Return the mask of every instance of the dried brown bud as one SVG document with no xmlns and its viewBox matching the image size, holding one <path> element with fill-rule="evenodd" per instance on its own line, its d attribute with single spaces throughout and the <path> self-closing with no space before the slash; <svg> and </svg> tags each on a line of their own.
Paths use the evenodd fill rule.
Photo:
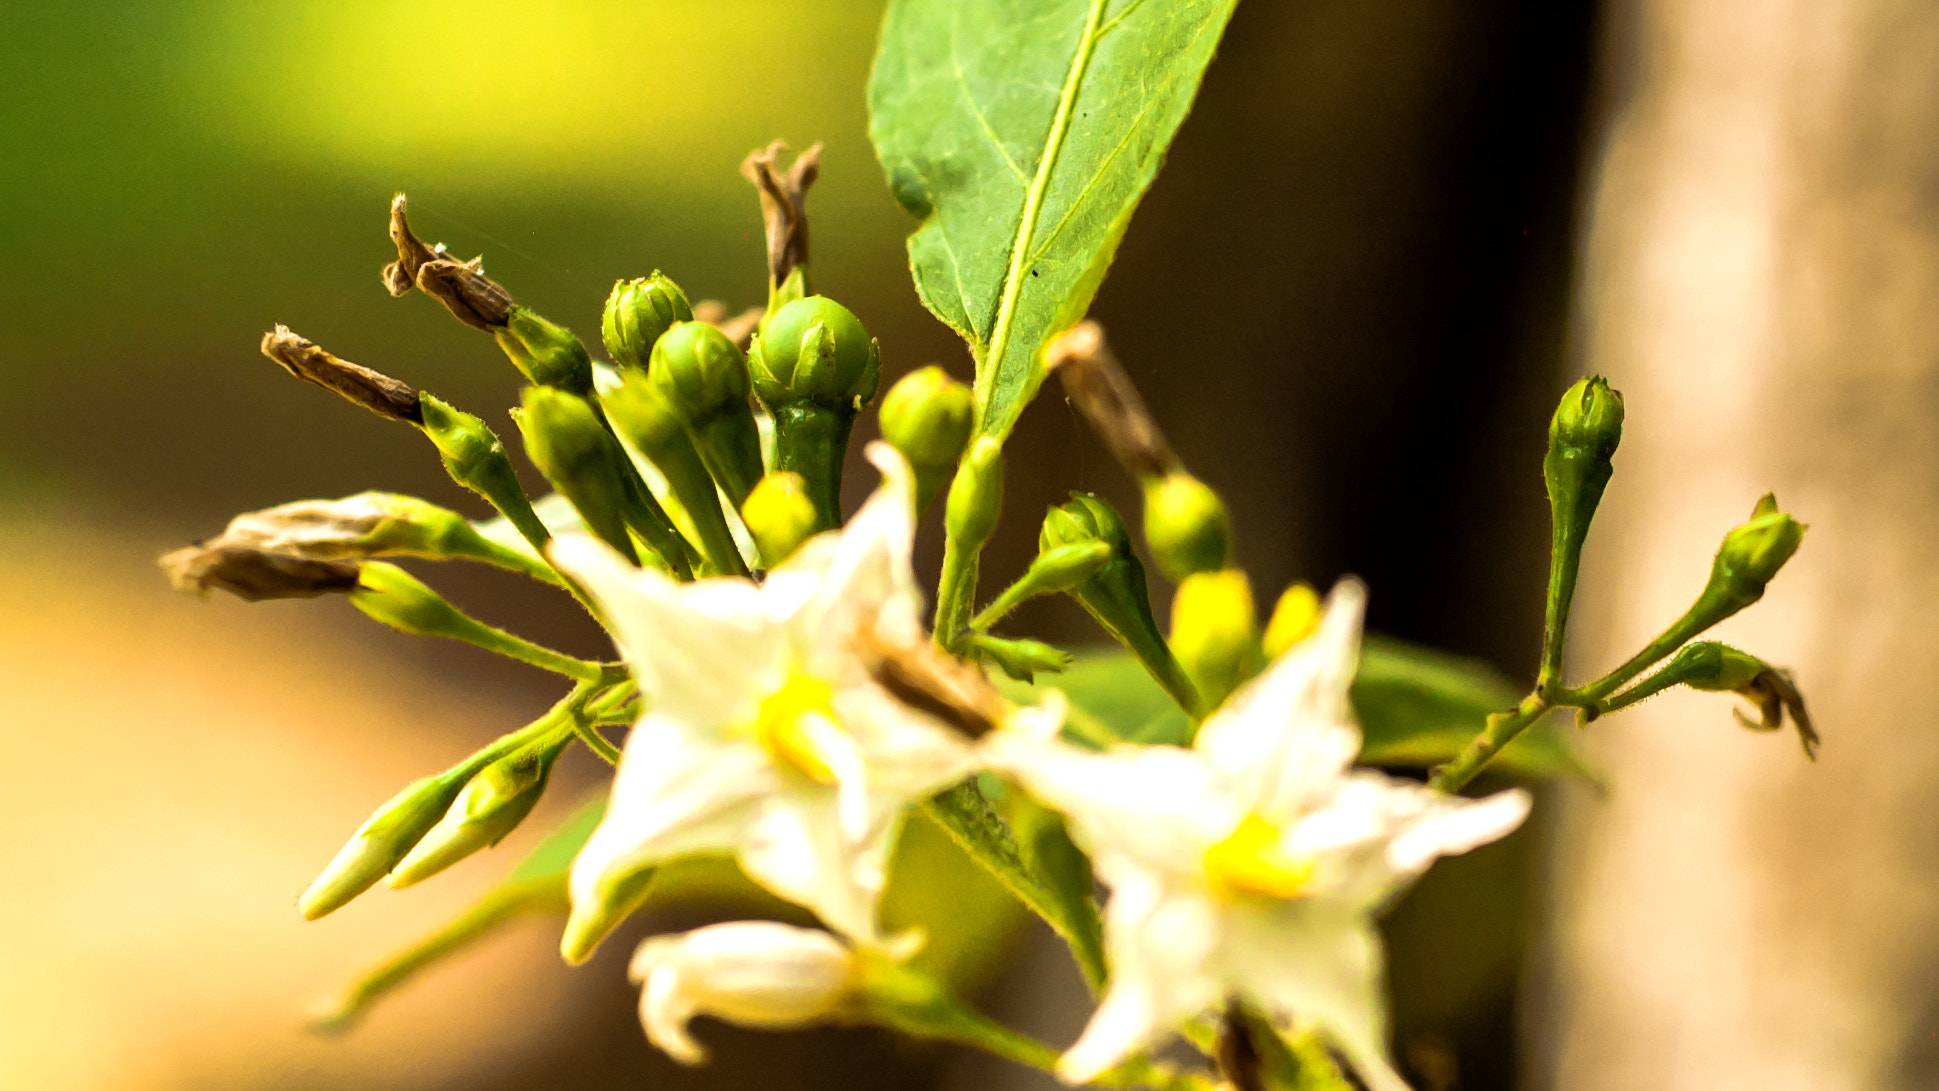
<svg viewBox="0 0 1939 1091">
<path fill-rule="evenodd" d="M 1733 708 L 1733 714 L 1745 728 L 1767 732 L 1781 730 L 1787 713 L 1794 724 L 1807 757 L 1814 760 L 1820 739 L 1808 714 L 1801 694 L 1787 673 L 1773 667 L 1759 673 L 1749 681 L 1735 690 L 1739 695 L 1757 707 L 1760 719 L 1754 721 Z"/>
<path fill-rule="evenodd" d="M 1262 1060 L 1248 1020 L 1236 1002 L 1229 1002 L 1219 1021 L 1214 1054 L 1219 1071 L 1233 1091 L 1264 1091 L 1267 1085 L 1264 1078 Z"/>
<path fill-rule="evenodd" d="M 382 278 L 388 291 L 396 298 L 406 294 L 415 286 L 418 272 L 424 263 L 449 257 L 441 246 L 427 246 L 418 239 L 410 229 L 406 217 L 407 200 L 403 193 L 394 196 L 391 206 L 389 234 L 398 252 L 398 260 L 386 266 L 382 272 Z"/>
<path fill-rule="evenodd" d="M 990 684 L 981 671 L 943 652 L 927 640 L 904 645 L 863 630 L 857 642 L 865 666 L 873 680 L 904 704 L 953 727 L 971 738 L 981 738 L 1006 721 L 1012 707 Z"/>
<path fill-rule="evenodd" d="M 770 275 L 774 285 L 783 284 L 795 268 L 808 263 L 808 225 L 805 210 L 805 193 L 818 176 L 822 145 L 818 143 L 801 153 L 785 173 L 779 169 L 779 157 L 787 145 L 777 140 L 764 150 L 751 153 L 742 164 L 741 171 L 759 190 L 765 224 Z"/>
<path fill-rule="evenodd" d="M 212 589 L 221 589 L 249 602 L 287 598 L 308 598 L 330 593 L 350 593 L 359 585 L 359 564 L 348 562 L 319 560 L 237 546 L 196 546 L 175 550 L 158 559 L 175 589 L 205 596 Z"/>
<path fill-rule="evenodd" d="M 416 272 L 416 284 L 419 290 L 442 303 L 458 320 L 471 327 L 489 333 L 503 328 L 508 324 L 514 301 L 503 287 L 482 272 L 482 256 L 466 262 L 444 257 L 422 263 Z"/>
<path fill-rule="evenodd" d="M 1180 467 L 1179 461 L 1106 342 L 1101 325 L 1087 319 L 1052 340 L 1044 350 L 1045 365 L 1058 375 L 1069 397 L 1126 472 L 1141 481 L 1162 476 Z"/>
<path fill-rule="evenodd" d="M 357 364 L 340 359 L 284 326 L 279 325 L 262 338 L 261 351 L 296 377 L 332 391 L 382 417 L 417 424 L 423 421 L 419 392 L 408 384 Z"/>
</svg>

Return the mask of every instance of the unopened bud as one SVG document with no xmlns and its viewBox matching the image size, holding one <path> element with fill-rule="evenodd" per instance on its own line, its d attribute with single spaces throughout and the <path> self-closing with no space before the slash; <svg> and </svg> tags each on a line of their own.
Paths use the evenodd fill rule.
<svg viewBox="0 0 1939 1091">
<path fill-rule="evenodd" d="M 503 287 L 483 273 L 482 257 L 462 262 L 449 257 L 423 263 L 418 269 L 416 283 L 419 290 L 443 304 L 459 321 L 475 329 L 493 334 L 508 324 L 515 303 Z"/>
<path fill-rule="evenodd" d="M 1003 493 L 1002 443 L 993 437 L 985 436 L 975 440 L 961 459 L 946 501 L 945 523 L 948 535 L 966 548 L 974 548 L 987 541 L 993 534 L 1001 512 Z"/>
<path fill-rule="evenodd" d="M 909 373 L 891 387 L 882 400 L 878 415 L 883 438 L 904 455 L 914 469 L 917 480 L 917 512 L 923 511 L 948 479 L 969 443 L 974 421 L 973 393 L 968 386 L 953 379 L 941 368 L 932 364 Z"/>
<path fill-rule="evenodd" d="M 742 520 L 757 544 L 764 568 L 772 568 L 781 563 L 816 531 L 818 520 L 814 504 L 800 475 L 786 471 L 778 471 L 764 476 L 741 507 Z"/>
<path fill-rule="evenodd" d="M 1246 573 L 1237 569 L 1226 569 L 1214 572 L 1197 572 L 1185 578 L 1178 586 L 1173 603 L 1170 647 L 1209 710 L 1215 707 L 1260 669 L 1261 651 L 1254 603 Z"/>
<path fill-rule="evenodd" d="M 621 382 L 600 392 L 599 400 L 614 431 L 658 469 L 692 525 L 696 542 L 715 575 L 746 575 L 746 568 L 739 547 L 725 519 L 715 484 L 683 423 L 642 371 L 629 369 L 622 373 Z"/>
<path fill-rule="evenodd" d="M 624 454 L 585 398 L 543 386 L 528 386 L 521 391 L 522 410 L 516 415 L 528 455 L 548 481 L 574 505 L 589 529 L 631 561 L 639 562 L 626 526 L 627 484 L 620 464 Z"/>
<path fill-rule="evenodd" d="M 653 344 L 676 322 L 695 320 L 695 313 L 678 284 L 656 270 L 651 276 L 618 282 L 607 300 L 602 321 L 602 332 L 605 348 L 613 363 L 620 368 L 644 370 L 648 367 Z"/>
<path fill-rule="evenodd" d="M 417 423 L 423 422 L 419 392 L 410 385 L 365 367 L 341 359 L 281 325 L 263 336 L 260 350 L 294 376 L 329 390 L 386 419 Z"/>
<path fill-rule="evenodd" d="M 331 593 L 348 594 L 358 587 L 359 567 L 355 562 L 319 559 L 260 549 L 249 545 L 213 544 L 185 547 L 163 555 L 158 561 L 176 590 L 206 596 L 211 589 L 222 590 L 250 602 L 289 598 L 309 598 Z"/>
<path fill-rule="evenodd" d="M 689 1065 L 704 1063 L 708 1054 L 689 1032 L 688 1025 L 697 1015 L 710 1015 L 745 1026 L 773 1029 L 803 1027 L 848 1015 L 857 981 L 857 957 L 845 944 L 828 933 L 772 922 L 743 921 L 712 925 L 683 934 L 650 938 L 635 952 L 629 975 L 643 987 L 639 1014 L 649 1040 L 676 1060 Z"/>
<path fill-rule="evenodd" d="M 788 303 L 770 317 L 756 337 L 747 359 L 755 393 L 772 412 L 802 402 L 850 412 L 872 398 L 879 383 L 879 349 L 856 316 L 841 304 L 825 296 L 810 296 Z"/>
<path fill-rule="evenodd" d="M 1230 541 L 1230 522 L 1224 504 L 1211 488 L 1184 471 L 1175 471 L 1147 485 L 1144 492 L 1144 535 L 1153 557 L 1167 577 L 1177 582 L 1195 573 L 1217 571 L 1227 564 Z"/>
<path fill-rule="evenodd" d="M 1600 375 L 1578 380 L 1562 397 L 1550 425 L 1547 450 L 1543 464 L 1545 485 L 1551 508 L 1552 535 L 1544 659 L 1538 685 L 1545 694 L 1558 683 L 1567 622 L 1583 550 L 1591 523 L 1613 470 L 1612 459 L 1620 441 L 1624 412 L 1623 399 Z"/>
<path fill-rule="evenodd" d="M 746 357 L 723 332 L 711 325 L 697 321 L 677 323 L 656 341 L 651 353 L 648 380 L 684 424 L 706 466 L 727 496 L 738 506 L 764 474 L 759 437 L 749 400 L 751 390 Z"/>
<path fill-rule="evenodd" d="M 749 154 L 740 170 L 758 189 L 764 218 L 771 291 L 792 279 L 800 279 L 805 292 L 805 267 L 808 261 L 808 223 L 805 211 L 805 194 L 818 176 L 821 144 L 817 143 L 799 155 L 787 171 L 780 170 L 779 158 L 787 145 L 777 140 L 765 149 Z"/>
<path fill-rule="evenodd" d="M 995 664 L 1003 673 L 1014 680 L 1027 683 L 1032 682 L 1036 673 L 1059 673 L 1067 669 L 1073 661 L 1071 654 L 1037 640 L 1000 638 L 972 632 L 966 638 L 966 645 L 971 654 Z"/>
<path fill-rule="evenodd" d="M 1813 759 L 1820 740 L 1805 707 L 1803 697 L 1787 673 L 1740 649 L 1715 641 L 1697 641 L 1683 647 L 1662 669 L 1609 701 L 1609 711 L 1629 706 L 1678 684 L 1700 691 L 1737 693 L 1759 711 L 1755 721 L 1736 711 L 1737 722 L 1752 730 L 1768 732 L 1782 729 L 1787 717 L 1795 724 L 1806 756 Z"/>
<path fill-rule="evenodd" d="M 423 430 L 440 452 L 441 459 L 453 480 L 487 500 L 504 515 L 537 551 L 551 536 L 532 508 L 500 439 L 479 417 L 457 410 L 429 394 L 422 396 Z"/>
<path fill-rule="evenodd" d="M 469 777 L 454 772 L 414 782 L 376 810 L 356 832 L 299 899 L 299 908 L 304 918 L 312 921 L 339 909 L 381 879 L 441 820 Z"/>
<path fill-rule="evenodd" d="M 1262 643 L 1262 649 L 1266 660 L 1273 660 L 1318 630 L 1323 611 L 1320 597 L 1310 584 L 1299 582 L 1288 587 L 1278 600 L 1266 628 Z"/>
<path fill-rule="evenodd" d="M 349 594 L 350 602 L 369 617 L 411 635 L 451 636 L 478 623 L 452 605 L 441 595 L 401 568 L 384 562 L 370 562 L 361 566 L 359 585 Z"/>
<path fill-rule="evenodd" d="M 1105 542 L 1091 539 L 1054 547 L 1039 553 L 1023 576 L 997 596 L 970 624 L 973 629 L 982 630 L 1025 601 L 1039 596 L 1069 591 L 1100 571 L 1112 558 L 1112 547 Z"/>
<path fill-rule="evenodd" d="M 542 740 L 513 752 L 485 767 L 467 784 L 439 823 L 421 838 L 390 874 L 389 885 L 400 889 L 424 880 L 476 852 L 494 846 L 520 824 L 541 800 L 553 763 L 573 736 L 566 735 L 552 740 Z"/>
<path fill-rule="evenodd" d="M 1733 613 L 1761 598 L 1768 583 L 1799 548 L 1806 526 L 1778 509 L 1774 496 L 1767 493 L 1755 506 L 1751 520 L 1728 534 L 1715 558 L 1710 583 L 1704 594 L 1705 599 L 1714 597 Z"/>
<path fill-rule="evenodd" d="M 579 338 L 566 328 L 548 320 L 526 307 L 516 306 L 509 310 L 507 325 L 493 331 L 495 339 L 522 374 L 533 383 L 585 397 L 593 391 L 592 361 Z"/>
<path fill-rule="evenodd" d="M 1039 534 L 1039 550 L 1044 553 L 1063 547 L 1101 541 L 1111 549 L 1108 561 L 1069 590 L 1069 594 L 1119 643 L 1135 654 L 1146 668 L 1188 712 L 1197 712 L 1200 702 L 1193 685 L 1169 649 L 1157 625 L 1150 604 L 1145 576 L 1119 515 L 1106 502 L 1087 494 L 1073 494 L 1071 500 L 1048 511 Z"/>
</svg>

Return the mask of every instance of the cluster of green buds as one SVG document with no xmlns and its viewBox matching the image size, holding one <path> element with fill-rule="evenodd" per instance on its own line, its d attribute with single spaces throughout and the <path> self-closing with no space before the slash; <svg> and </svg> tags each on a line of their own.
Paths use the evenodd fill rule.
<svg viewBox="0 0 1939 1091">
<path fill-rule="evenodd" d="M 638 696 L 623 665 L 568 656 L 479 621 L 391 559 L 468 560 L 491 564 L 563 588 L 598 616 L 588 596 L 551 564 L 546 550 L 555 526 L 582 527 L 629 561 L 681 581 L 717 575 L 759 578 L 813 535 L 840 525 L 842 467 L 856 416 L 875 395 L 881 372 L 879 348 L 853 312 L 808 287 L 805 195 L 817 172 L 817 147 L 783 170 L 778 145 L 749 157 L 745 171 L 758 188 L 769 235 L 768 304 L 732 319 L 718 302 L 695 303 L 663 272 L 618 281 L 606 302 L 599 333 L 609 364 L 599 362 L 575 333 L 521 302 L 483 270 L 482 259 L 460 260 L 415 235 L 402 194 L 390 206 L 389 234 L 398 256 L 381 274 L 391 296 L 428 295 L 466 326 L 487 334 L 526 382 L 512 411 L 524 455 L 553 492 L 541 501 L 528 496 L 505 443 L 486 421 L 385 373 L 343 359 L 280 325 L 262 339 L 262 352 L 289 372 L 385 419 L 422 430 L 454 482 L 488 502 L 496 517 L 482 522 L 414 497 L 372 492 L 332 501 L 305 501 L 238 516 L 222 534 L 161 559 L 173 583 L 193 593 L 224 590 L 247 600 L 328 596 L 402 632 L 458 640 L 565 677 L 573 689 L 552 711 L 441 773 L 411 785 L 372 815 L 300 900 L 306 917 L 328 914 L 387 876 L 394 887 L 413 884 L 504 838 L 533 811 L 560 757 L 577 741 L 611 762 L 618 753 L 600 730 L 637 714 Z M 969 390 L 930 367 L 904 379 L 885 427 L 933 496 L 955 470 L 971 425 Z"/>
</svg>

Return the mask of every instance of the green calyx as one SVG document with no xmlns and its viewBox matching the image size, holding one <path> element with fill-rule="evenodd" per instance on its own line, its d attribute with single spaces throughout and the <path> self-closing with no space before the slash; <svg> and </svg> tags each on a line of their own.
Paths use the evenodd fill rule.
<svg viewBox="0 0 1939 1091">
<path fill-rule="evenodd" d="M 1714 600 L 1734 613 L 1761 598 L 1768 583 L 1795 553 L 1802 541 L 1806 526 L 1778 509 L 1774 495 L 1767 494 L 1758 501 L 1750 521 L 1727 534 L 1713 563 L 1712 575 L 1703 597 Z"/>
<path fill-rule="evenodd" d="M 618 368 L 643 371 L 648 368 L 653 345 L 676 323 L 693 321 L 693 313 L 687 297 L 675 282 L 656 270 L 651 276 L 617 282 L 609 297 L 602 316 L 602 337 L 608 355 Z"/>
<path fill-rule="evenodd" d="M 1039 532 L 1040 552 L 1088 542 L 1102 542 L 1110 548 L 1109 560 L 1067 592 L 1118 642 L 1136 655 L 1142 664 L 1187 712 L 1197 717 L 1202 711 L 1197 691 L 1170 650 L 1153 617 L 1145 575 L 1120 517 L 1109 504 L 1089 494 L 1074 493 L 1069 501 L 1048 511 Z"/>
<path fill-rule="evenodd" d="M 442 461 L 453 480 L 490 502 L 542 557 L 551 534 L 537 516 L 523 490 L 505 448 L 493 431 L 480 418 L 458 410 L 426 393 L 419 398 L 423 416 L 422 429 L 438 449 Z"/>
<path fill-rule="evenodd" d="M 746 358 L 727 336 L 710 324 L 694 321 L 676 323 L 653 345 L 647 374 L 651 387 L 680 420 L 711 475 L 734 504 L 739 507 L 765 471 L 758 430 L 749 401 L 751 389 Z"/>
<path fill-rule="evenodd" d="M 884 395 L 878 414 L 883 438 L 907 458 L 917 477 L 917 512 L 924 511 L 946 482 L 967 447 L 974 424 L 974 395 L 968 386 L 949 377 L 943 369 L 932 364 L 905 375 Z"/>
<path fill-rule="evenodd" d="M 1220 570 L 1226 565 L 1230 547 L 1230 520 L 1223 502 L 1210 487 L 1180 469 L 1148 482 L 1144 491 L 1144 535 L 1153 557 L 1167 577 L 1177 582 L 1195 573 Z"/>
<path fill-rule="evenodd" d="M 858 318 L 842 305 L 825 296 L 806 296 L 783 305 L 767 319 L 752 345 L 748 359 L 755 393 L 772 412 L 788 405 L 807 401 L 831 409 L 853 411 L 874 397 L 880 378 L 879 351 Z"/>
<path fill-rule="evenodd" d="M 580 339 L 564 327 L 552 322 L 523 306 L 512 306 L 506 326 L 493 330 L 493 337 L 517 368 L 533 383 L 582 396 L 592 393 L 593 375 L 590 357 Z"/>
</svg>

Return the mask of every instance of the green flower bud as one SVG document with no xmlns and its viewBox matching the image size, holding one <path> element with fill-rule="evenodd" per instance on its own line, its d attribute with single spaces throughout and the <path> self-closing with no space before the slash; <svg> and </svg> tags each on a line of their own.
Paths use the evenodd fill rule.
<svg viewBox="0 0 1939 1091">
<path fill-rule="evenodd" d="M 971 627 L 977 630 L 985 629 L 1023 602 L 1035 597 L 1068 591 L 1098 572 L 1112 559 L 1112 548 L 1104 541 L 1086 540 L 1055 547 L 1040 553 L 1021 577 L 972 620 Z"/>
<path fill-rule="evenodd" d="M 594 386 L 590 356 L 576 335 L 523 306 L 510 308 L 507 326 L 493 330 L 494 338 L 519 370 L 533 383 L 582 396 L 590 395 Z"/>
<path fill-rule="evenodd" d="M 754 341 L 748 357 L 754 392 L 770 410 L 805 401 L 835 409 L 853 410 L 874 397 L 880 373 L 878 348 L 857 317 L 844 306 L 825 296 L 808 296 L 786 304 L 768 319 Z"/>
<path fill-rule="evenodd" d="M 370 561 L 359 566 L 357 587 L 347 595 L 352 605 L 371 618 L 411 635 L 439 637 L 458 640 L 561 674 L 590 681 L 599 678 L 602 671 L 597 664 L 575 659 L 539 646 L 471 618 L 406 571 L 386 562 Z"/>
<path fill-rule="evenodd" d="M 1798 549 L 1807 526 L 1778 510 L 1774 495 L 1766 494 L 1755 506 L 1751 520 L 1727 535 L 1715 559 L 1709 585 L 1703 598 L 1714 598 L 1734 613 L 1762 597 L 1767 584 Z"/>
<path fill-rule="evenodd" d="M 945 524 L 949 537 L 966 548 L 973 549 L 988 541 L 995 529 L 1001 512 L 1003 489 L 1003 467 L 1001 442 L 992 437 L 977 438 L 963 457 L 955 475 L 946 503 Z"/>
<path fill-rule="evenodd" d="M 697 321 L 677 323 L 654 343 L 648 373 L 650 383 L 686 426 L 697 450 L 717 484 L 738 507 L 764 474 L 759 433 L 749 404 L 750 384 L 746 358 L 730 339 L 715 326 Z"/>
<path fill-rule="evenodd" d="M 574 505 L 589 529 L 634 563 L 639 563 L 627 526 L 628 489 L 622 466 L 624 454 L 585 398 L 544 386 L 530 386 L 521 391 L 522 411 L 515 415 L 529 457 L 550 483 Z"/>
<path fill-rule="evenodd" d="M 343 906 L 381 879 L 441 820 L 469 777 L 469 769 L 423 779 L 411 784 L 375 811 L 299 898 L 299 909 L 306 920 L 315 920 Z"/>
<path fill-rule="evenodd" d="M 532 508 L 502 443 L 487 425 L 475 416 L 456 410 L 428 393 L 421 396 L 422 428 L 440 452 L 441 459 L 453 480 L 489 501 L 540 553 L 551 535 Z"/>
<path fill-rule="evenodd" d="M 1156 624 L 1149 600 L 1145 574 L 1118 514 L 1108 504 L 1091 495 L 1073 493 L 1071 500 L 1048 511 L 1039 534 L 1040 551 L 1044 553 L 1063 547 L 1100 541 L 1110 548 L 1110 558 L 1102 567 L 1070 589 L 1069 594 L 1118 642 L 1136 655 L 1142 664 L 1188 712 L 1198 714 L 1201 705 L 1196 690 L 1167 645 Z"/>
<path fill-rule="evenodd" d="M 694 537 L 713 574 L 747 575 L 744 561 L 721 508 L 718 492 L 683 423 L 642 371 L 624 371 L 621 383 L 598 395 L 612 428 L 659 470 L 692 527 Z"/>
<path fill-rule="evenodd" d="M 487 766 L 467 784 L 439 823 L 421 838 L 390 874 L 389 885 L 400 889 L 424 880 L 477 851 L 496 845 L 528 816 L 542 797 L 554 761 L 571 741 L 571 734 L 525 746 Z"/>
<path fill-rule="evenodd" d="M 743 521 L 757 545 L 765 568 L 772 568 L 781 563 L 816 532 L 818 521 L 815 507 L 800 475 L 787 471 L 776 471 L 765 476 L 751 492 L 741 509 Z"/>
<path fill-rule="evenodd" d="M 1543 462 L 1545 484 L 1551 507 L 1552 538 L 1543 663 L 1538 687 L 1547 692 L 1558 682 L 1567 620 L 1579 569 L 1581 554 L 1594 514 L 1613 471 L 1612 458 L 1620 441 L 1624 412 L 1622 397 L 1601 376 L 1580 379 L 1563 396 L 1550 424 L 1548 449 Z"/>
<path fill-rule="evenodd" d="M 694 314 L 686 296 L 672 280 L 656 270 L 651 276 L 618 282 L 607 300 L 602 321 L 602 334 L 606 351 L 614 364 L 623 369 L 647 370 L 653 345 L 676 322 L 693 321 Z"/>
<path fill-rule="evenodd" d="M 1145 540 L 1161 570 L 1175 582 L 1193 573 L 1221 570 L 1227 562 L 1230 539 L 1230 522 L 1225 508 L 1215 491 L 1180 469 L 1153 481 L 1145 487 Z"/>
<path fill-rule="evenodd" d="M 974 421 L 973 394 L 969 387 L 949 377 L 939 366 L 931 365 L 907 374 L 885 394 L 878 413 L 883 438 L 904 455 L 914 469 L 917 481 L 917 512 L 923 512 L 948 478 L 969 443 Z"/>
<path fill-rule="evenodd" d="M 1170 648 L 1194 684 L 1207 709 L 1214 708 L 1261 668 L 1261 649 L 1252 594 L 1244 571 L 1226 568 L 1216 572 L 1195 572 L 1179 583 L 1173 602 Z"/>
<path fill-rule="evenodd" d="M 1032 683 L 1035 673 L 1058 673 L 1067 669 L 1074 659 L 1070 654 L 1040 641 L 1025 639 L 1006 639 L 973 632 L 966 639 L 966 645 L 971 654 L 993 663 L 1009 677 L 1019 682 Z"/>
</svg>

